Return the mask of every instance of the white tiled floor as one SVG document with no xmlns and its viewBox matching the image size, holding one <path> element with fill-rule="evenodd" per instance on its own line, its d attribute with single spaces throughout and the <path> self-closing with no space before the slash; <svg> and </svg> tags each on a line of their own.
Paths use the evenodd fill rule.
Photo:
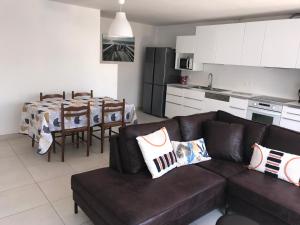
<svg viewBox="0 0 300 225">
<path fill-rule="evenodd" d="M 106 141 L 104 153 L 100 154 L 99 142 L 95 141 L 91 149 L 90 157 L 85 157 L 86 149 L 83 143 L 78 150 L 70 142 L 67 146 L 64 163 L 60 162 L 60 154 L 59 147 L 56 154 L 52 154 L 51 162 L 47 163 L 46 156 L 36 155 L 36 149 L 31 148 L 31 141 L 27 136 L 19 135 L 10 135 L 8 136 L 0 136 L 0 225 L 21 225 L 25 224 L 36 225 L 92 225 L 87 216 L 80 210 L 76 216 L 73 212 L 73 207 L 72 192 L 70 186 L 70 179 L 72 174 L 108 166 L 109 156 L 109 145 Z M 190 225 L 214 225 L 218 217 L 222 214 L 216 210 L 194 222 Z M 160 121 L 161 119 L 138 112 L 139 123 L 144 123 Z"/>
</svg>

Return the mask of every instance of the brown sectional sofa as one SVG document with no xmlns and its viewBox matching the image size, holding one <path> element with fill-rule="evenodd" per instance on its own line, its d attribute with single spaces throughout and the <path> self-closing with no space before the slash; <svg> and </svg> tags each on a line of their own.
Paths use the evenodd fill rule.
<svg viewBox="0 0 300 225">
<path fill-rule="evenodd" d="M 251 145 L 256 142 L 268 147 L 300 155 L 300 134 L 292 131 L 274 126 L 268 126 L 239 118 L 222 111 L 208 113 L 176 118 L 158 123 L 135 125 L 120 129 L 120 135 L 111 138 L 110 167 L 73 175 L 71 181 L 76 210 L 78 204 L 96 225 L 179 225 L 188 224 L 208 212 L 214 209 L 228 206 L 232 210 L 250 217 L 264 225 L 300 225 L 300 188 L 293 185 L 258 172 L 248 170 L 247 165 L 251 158 Z M 182 141 L 194 140 L 206 136 L 203 127 L 203 122 L 211 120 L 233 123 L 244 124 L 243 155 L 243 162 L 239 163 L 223 160 L 215 159 L 197 164 L 174 169 L 160 178 L 152 180 L 150 174 L 147 169 L 135 138 L 155 131 L 166 126 L 171 140 Z M 215 141 L 221 145 L 222 134 L 220 133 L 220 140 Z"/>
</svg>

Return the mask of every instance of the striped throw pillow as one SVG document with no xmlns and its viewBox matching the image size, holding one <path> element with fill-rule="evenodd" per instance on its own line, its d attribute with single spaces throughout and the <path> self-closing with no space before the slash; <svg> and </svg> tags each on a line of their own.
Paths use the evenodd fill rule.
<svg viewBox="0 0 300 225">
<path fill-rule="evenodd" d="M 271 149 L 261 146 L 257 144 L 254 144 L 253 149 L 253 153 L 252 158 L 250 164 L 248 168 L 261 172 L 286 181 L 291 183 L 297 186 L 300 186 L 300 156 L 276 150 Z"/>
<path fill-rule="evenodd" d="M 151 174 L 153 179 L 161 176 L 173 169 L 177 166 L 177 159 L 172 147 L 166 127 L 164 127 L 159 130 L 153 133 L 149 134 L 145 136 L 140 136 L 136 138 L 140 148 L 146 164 Z"/>
</svg>

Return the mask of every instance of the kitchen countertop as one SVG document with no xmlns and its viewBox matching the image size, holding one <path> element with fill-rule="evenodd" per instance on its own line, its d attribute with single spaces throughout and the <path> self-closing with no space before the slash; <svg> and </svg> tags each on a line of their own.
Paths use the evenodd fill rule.
<svg viewBox="0 0 300 225">
<path fill-rule="evenodd" d="M 209 90 L 198 88 L 193 87 L 198 85 L 191 85 L 173 84 L 168 84 L 168 86 L 181 88 L 197 90 L 199 91 L 206 92 L 217 93 L 217 94 L 229 96 L 238 98 L 243 99 L 250 99 L 259 95 L 256 94 L 248 93 L 246 93 L 235 91 L 227 90 L 223 91 L 219 91 Z"/>
<path fill-rule="evenodd" d="M 197 90 L 205 92 L 217 93 L 217 94 L 229 96 L 242 99 L 251 99 L 262 95 L 251 93 L 245 93 L 236 91 L 228 90 L 224 91 L 220 91 L 208 90 L 199 88 L 195 88 L 196 85 L 191 84 L 191 85 L 173 84 L 168 84 L 168 86 L 181 88 Z M 285 106 L 289 106 L 288 107 L 300 109 L 300 103 L 297 101 L 296 100 L 286 103 L 282 104 Z"/>
</svg>

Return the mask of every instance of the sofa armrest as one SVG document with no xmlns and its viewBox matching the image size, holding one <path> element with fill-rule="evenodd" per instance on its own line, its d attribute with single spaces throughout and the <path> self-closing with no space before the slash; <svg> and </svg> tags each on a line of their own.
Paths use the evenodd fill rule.
<svg viewBox="0 0 300 225">
<path fill-rule="evenodd" d="M 123 170 L 121 160 L 119 144 L 119 135 L 113 135 L 115 136 L 111 136 L 110 141 L 110 154 L 109 167 L 113 169 L 119 171 L 117 172 L 123 173 Z"/>
</svg>

